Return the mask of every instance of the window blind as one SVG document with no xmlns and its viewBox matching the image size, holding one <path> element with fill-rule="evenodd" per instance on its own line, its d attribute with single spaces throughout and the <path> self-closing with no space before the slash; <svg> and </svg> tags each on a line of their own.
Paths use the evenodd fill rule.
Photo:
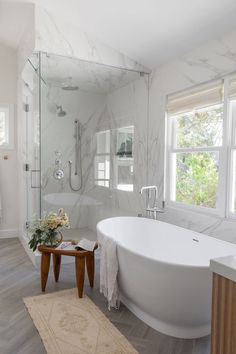
<svg viewBox="0 0 236 354">
<path fill-rule="evenodd" d="M 202 108 L 213 105 L 217 104 L 222 103 L 223 97 L 223 81 L 219 80 L 213 84 L 203 85 L 197 87 L 197 88 L 186 91 L 179 94 L 168 95 L 167 106 L 167 110 L 168 116 L 173 116 L 178 114 L 190 112 L 196 109 Z M 236 96 L 236 79 L 235 81 L 235 98 Z"/>
</svg>

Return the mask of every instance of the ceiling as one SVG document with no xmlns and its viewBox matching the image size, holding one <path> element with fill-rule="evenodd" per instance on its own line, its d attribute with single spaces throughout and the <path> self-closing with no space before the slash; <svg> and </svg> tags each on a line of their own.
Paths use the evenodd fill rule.
<svg viewBox="0 0 236 354">
<path fill-rule="evenodd" d="M 127 55 L 131 58 L 150 68 L 154 68 L 163 63 L 183 54 L 188 51 L 231 30 L 236 28 L 236 0 L 118 0 L 114 1 L 110 0 L 31 0 L 39 4 L 60 18 L 70 22 L 103 41 L 105 43 Z M 0 5 L 0 41 L 8 41 L 10 45 L 16 46 L 24 25 L 24 19 L 27 14 L 23 13 L 20 8 L 12 13 L 2 10 Z M 14 1 L 8 0 L 8 5 Z M 19 3 L 21 0 L 13 0 Z"/>
</svg>

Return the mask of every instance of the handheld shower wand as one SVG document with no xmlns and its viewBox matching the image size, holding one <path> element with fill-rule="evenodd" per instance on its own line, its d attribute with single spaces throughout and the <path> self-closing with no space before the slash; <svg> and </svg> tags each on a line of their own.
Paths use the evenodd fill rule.
<svg viewBox="0 0 236 354">
<path fill-rule="evenodd" d="M 79 191 L 81 190 L 83 185 L 82 166 L 82 154 L 81 152 L 82 148 L 81 139 L 80 122 L 77 120 L 75 120 L 75 136 L 74 134 L 75 140 L 75 170 L 74 175 L 79 176 L 80 180 L 80 184 L 78 187 L 78 188 L 73 187 L 72 182 L 72 161 L 70 160 L 68 161 L 69 167 L 69 185 L 72 191 Z"/>
</svg>

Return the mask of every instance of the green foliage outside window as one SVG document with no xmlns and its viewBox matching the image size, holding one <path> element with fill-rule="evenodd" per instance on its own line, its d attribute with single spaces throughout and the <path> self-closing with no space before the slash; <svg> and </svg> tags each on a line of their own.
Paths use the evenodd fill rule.
<svg viewBox="0 0 236 354">
<path fill-rule="evenodd" d="M 203 206 L 212 208 L 216 208 L 216 201 L 218 182 L 218 167 L 217 154 L 213 153 L 203 152 L 201 153 L 182 153 L 177 154 L 176 189 L 176 201 L 185 203 L 187 204 Z"/>
<path fill-rule="evenodd" d="M 223 110 L 222 105 L 210 108 L 200 111 L 192 112 L 188 114 L 179 115 L 176 119 L 177 129 L 177 148 L 188 148 L 203 147 L 220 146 L 222 143 L 222 134 L 223 114 Z"/>
<path fill-rule="evenodd" d="M 200 151 L 198 152 L 190 152 L 176 153 L 176 201 L 185 203 L 186 204 L 202 206 L 212 208 L 216 207 L 218 183 L 218 167 L 219 153 L 215 151 Z M 220 146 L 222 143 L 222 135 L 223 117 L 222 106 L 219 106 L 186 115 L 179 115 L 176 119 L 177 132 L 176 135 L 176 148 L 188 148 Z"/>
</svg>

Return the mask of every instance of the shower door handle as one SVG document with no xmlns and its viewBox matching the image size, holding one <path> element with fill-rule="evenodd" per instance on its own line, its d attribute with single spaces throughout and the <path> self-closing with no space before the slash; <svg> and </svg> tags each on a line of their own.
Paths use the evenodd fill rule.
<svg viewBox="0 0 236 354">
<path fill-rule="evenodd" d="M 30 169 L 30 167 L 29 163 L 25 163 L 24 166 L 24 171 L 28 172 Z"/>
<path fill-rule="evenodd" d="M 39 179 L 38 177 L 39 182 L 38 184 L 40 185 L 37 185 L 37 173 L 41 173 L 40 172 L 40 170 L 32 170 L 30 171 L 31 173 L 31 188 L 41 188 L 40 181 L 40 174 L 39 175 Z M 35 176 L 33 179 L 34 174 Z"/>
</svg>

